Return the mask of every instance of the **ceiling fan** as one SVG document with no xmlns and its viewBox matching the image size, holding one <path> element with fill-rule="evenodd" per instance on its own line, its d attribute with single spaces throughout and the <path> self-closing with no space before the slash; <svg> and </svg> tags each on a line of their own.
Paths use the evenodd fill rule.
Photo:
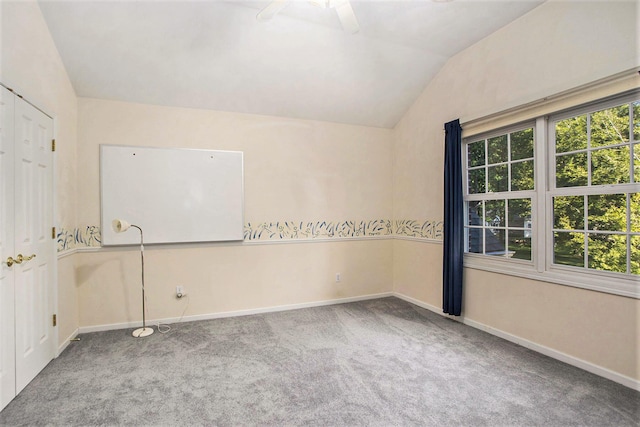
<svg viewBox="0 0 640 427">
<path fill-rule="evenodd" d="M 349 0 L 309 0 L 309 3 L 324 8 L 328 8 L 335 9 L 342 26 L 345 31 L 354 34 L 360 30 L 359 25 Z M 261 22 L 270 20 L 286 6 L 291 0 L 274 0 L 263 9 L 256 16 L 257 20 Z"/>
</svg>

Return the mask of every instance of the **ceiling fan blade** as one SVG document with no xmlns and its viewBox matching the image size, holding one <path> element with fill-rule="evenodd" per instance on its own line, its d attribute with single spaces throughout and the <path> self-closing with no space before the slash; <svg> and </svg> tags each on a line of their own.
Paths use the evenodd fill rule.
<svg viewBox="0 0 640 427">
<path fill-rule="evenodd" d="M 261 22 L 271 20 L 281 9 L 285 7 L 289 0 L 274 0 L 256 15 L 256 19 Z"/>
<path fill-rule="evenodd" d="M 335 5 L 335 8 L 338 15 L 340 21 L 344 30 L 350 33 L 354 34 L 358 32 L 360 28 L 357 19 L 349 1 L 346 0 Z"/>
</svg>

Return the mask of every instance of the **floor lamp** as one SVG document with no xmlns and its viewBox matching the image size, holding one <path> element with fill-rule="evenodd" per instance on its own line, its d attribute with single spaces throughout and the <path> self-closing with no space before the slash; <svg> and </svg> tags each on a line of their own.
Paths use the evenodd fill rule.
<svg viewBox="0 0 640 427">
<path fill-rule="evenodd" d="M 133 331 L 132 335 L 137 338 L 144 337 L 151 335 L 155 331 L 150 327 L 146 327 L 145 306 L 145 295 L 144 272 L 144 253 L 143 232 L 140 226 L 129 224 L 126 220 L 116 219 L 112 223 L 114 231 L 118 233 L 123 232 L 132 227 L 137 228 L 140 232 L 140 241 L 141 263 L 141 272 L 142 294 L 142 310 L 143 326 Z"/>
</svg>

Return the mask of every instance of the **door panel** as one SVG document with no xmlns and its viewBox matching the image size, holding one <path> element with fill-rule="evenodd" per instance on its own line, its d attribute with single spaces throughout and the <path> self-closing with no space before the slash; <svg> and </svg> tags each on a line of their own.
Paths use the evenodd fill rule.
<svg viewBox="0 0 640 427">
<path fill-rule="evenodd" d="M 15 116 L 18 122 L 16 139 L 15 166 L 21 170 L 15 175 L 21 179 L 15 182 L 15 252 L 31 259 L 26 260 L 15 269 L 15 312 L 17 321 L 15 327 L 16 340 L 18 344 L 16 355 L 16 393 L 20 392 L 46 365 L 54 357 L 55 347 L 51 317 L 53 310 L 50 287 L 53 285 L 52 268 L 53 257 L 51 233 L 53 223 L 52 200 L 52 155 L 50 147 L 53 132 L 51 119 L 35 108 L 21 99 L 16 99 Z"/>
<path fill-rule="evenodd" d="M 38 164 L 37 170 L 36 185 L 35 185 L 37 197 L 37 217 L 42 218 L 46 218 L 50 215 L 47 211 L 51 206 L 48 200 L 49 191 L 45 191 L 49 182 L 51 181 L 51 168 L 41 164 Z M 38 221 L 34 224 L 35 232 L 35 238 L 39 244 L 46 244 L 50 242 L 51 236 L 51 229 L 47 230 L 45 228 L 48 224 L 44 221 Z"/>
<path fill-rule="evenodd" d="M 14 136 L 13 128 L 14 106 L 14 95 L 0 85 L 0 262 L 0 410 L 6 406 L 15 396 L 15 334 L 14 293 L 14 267 L 7 267 L 6 258 L 15 256 L 14 247 Z"/>
<path fill-rule="evenodd" d="M 28 194 L 17 194 L 14 196 L 16 201 L 16 211 L 20 216 L 20 220 L 16 219 L 16 224 L 15 237 L 20 246 L 29 245 L 31 242 L 31 235 L 30 230 L 26 227 L 33 222 L 33 216 L 32 197 L 28 197 L 34 190 L 32 181 L 32 162 L 23 158 L 16 166 L 17 170 L 16 176 L 17 180 L 16 184 L 20 187 L 17 191 L 28 192 Z"/>
<path fill-rule="evenodd" d="M 31 330 L 32 328 L 29 322 L 33 308 L 30 303 L 33 301 L 33 284 L 32 269 L 25 269 L 18 267 L 16 268 L 23 270 L 17 274 L 15 285 L 16 290 L 15 295 L 16 306 L 21 306 L 23 309 L 16 312 L 16 325 L 24 325 L 20 334 L 16 334 L 17 348 L 16 350 L 17 358 L 23 357 L 28 357 L 34 350 Z"/>
</svg>

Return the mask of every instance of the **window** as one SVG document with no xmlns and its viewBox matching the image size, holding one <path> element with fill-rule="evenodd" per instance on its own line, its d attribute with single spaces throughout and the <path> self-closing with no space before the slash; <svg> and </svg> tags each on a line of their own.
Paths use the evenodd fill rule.
<svg viewBox="0 0 640 427">
<path fill-rule="evenodd" d="M 534 167 L 534 128 L 530 126 L 508 132 L 474 140 L 466 145 L 467 182 L 466 213 L 466 252 L 531 261 L 531 230 L 532 198 L 535 194 Z"/>
<path fill-rule="evenodd" d="M 564 115 L 550 118 L 549 127 L 552 132 L 551 144 L 553 148 L 554 178 L 551 192 L 553 215 L 553 264 L 580 267 L 587 269 L 635 275 L 640 275 L 640 195 L 637 184 L 640 180 L 640 101 L 632 101 L 567 117 Z"/>
<path fill-rule="evenodd" d="M 465 265 L 469 266 L 638 297 L 640 292 L 640 95 L 637 91 L 630 95 L 622 96 L 579 107 L 547 117 L 467 138 L 463 142 L 464 197 L 466 213 L 465 228 Z"/>
</svg>

